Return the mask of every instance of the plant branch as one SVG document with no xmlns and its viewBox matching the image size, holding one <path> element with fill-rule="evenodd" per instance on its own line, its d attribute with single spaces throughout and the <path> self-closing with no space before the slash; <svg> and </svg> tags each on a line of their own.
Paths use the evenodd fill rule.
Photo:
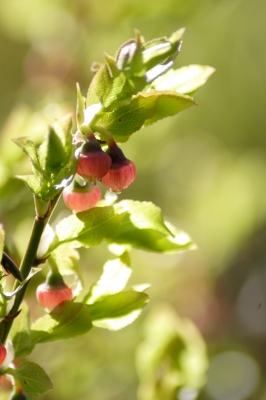
<svg viewBox="0 0 266 400">
<path fill-rule="evenodd" d="M 24 279 L 26 279 L 30 272 L 33 265 L 42 235 L 46 225 L 49 220 L 51 216 L 52 212 L 56 205 L 61 193 L 51 201 L 51 206 L 49 212 L 45 218 L 35 217 L 30 238 L 27 249 L 22 260 L 20 267 L 20 271 Z M 17 313 L 24 297 L 28 286 L 30 281 L 28 281 L 16 295 L 15 298 L 14 304 L 8 315 L 13 315 Z M 10 321 L 5 321 L 5 327 L 2 339 L 3 344 L 7 338 L 13 322 L 12 318 Z M 15 289 L 19 285 L 18 281 L 15 285 Z"/>
</svg>

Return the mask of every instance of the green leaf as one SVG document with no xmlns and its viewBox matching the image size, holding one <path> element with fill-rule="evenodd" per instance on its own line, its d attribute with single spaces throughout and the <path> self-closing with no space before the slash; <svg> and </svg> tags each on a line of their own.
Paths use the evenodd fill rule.
<svg viewBox="0 0 266 400">
<path fill-rule="evenodd" d="M 182 387 L 195 393 L 205 384 L 208 365 L 207 349 L 203 339 L 199 331 L 193 322 L 188 319 L 182 319 L 168 304 L 163 304 L 156 307 L 147 318 L 144 325 L 144 341 L 137 347 L 136 361 L 136 365 L 140 383 L 139 391 L 140 395 L 139 400 L 156 399 L 180 399 L 176 395 Z"/>
<path fill-rule="evenodd" d="M 32 170 L 33 174 L 23 176 L 23 175 L 16 176 L 23 181 L 34 194 L 38 198 L 46 202 L 52 200 L 62 189 L 68 185 L 73 178 L 76 170 L 77 160 L 74 153 L 75 149 L 72 143 L 72 137 L 71 133 L 72 123 L 71 117 L 67 116 L 60 122 L 56 122 L 50 129 L 43 143 L 37 151 L 34 144 L 29 138 L 24 137 L 13 140 L 17 145 L 22 148 L 30 159 L 32 166 Z"/>
<path fill-rule="evenodd" d="M 48 187 L 51 187 L 51 191 L 61 189 L 67 185 L 63 182 L 68 180 L 75 173 L 77 161 L 74 153 L 75 149 L 72 143 L 72 137 L 71 133 L 72 125 L 72 121 L 71 114 L 62 119 L 60 122 L 58 121 L 51 126 L 48 133 L 38 151 L 39 156 L 42 168 L 44 172 L 45 176 L 49 183 Z"/>
<path fill-rule="evenodd" d="M 104 328 L 112 330 L 117 330 L 122 328 L 130 324 L 138 317 L 141 312 L 143 308 L 147 303 L 149 299 L 147 294 L 139 292 L 132 290 L 121 292 L 111 295 L 105 297 L 105 298 L 90 305 L 89 306 L 92 319 L 93 325 Z"/>
<path fill-rule="evenodd" d="M 107 207 L 96 207 L 85 212 L 74 214 L 60 221 L 56 228 L 56 235 L 46 255 L 47 255 L 58 246 L 65 244 L 69 245 L 72 247 L 78 247 L 85 246 L 85 247 L 98 245 L 104 240 L 112 236 L 113 233 L 120 223 L 123 218 L 123 213 L 116 214 L 112 205 Z"/>
<path fill-rule="evenodd" d="M 49 127 L 48 133 L 42 145 L 40 146 L 39 151 L 40 159 L 42 163 L 42 168 L 47 172 L 53 172 L 55 169 L 60 168 L 64 165 L 65 157 L 64 145 L 61 141 L 60 137 L 57 134 L 53 127 Z"/>
<path fill-rule="evenodd" d="M 23 181 L 30 190 L 31 191 L 38 197 L 41 197 L 41 195 L 43 188 L 43 184 L 41 179 L 36 176 L 32 174 L 27 174 L 29 175 L 16 175 L 16 179 L 17 178 Z"/>
<path fill-rule="evenodd" d="M 26 137 L 20 137 L 16 138 L 13 138 L 12 141 L 20 147 L 23 151 L 29 158 L 31 162 L 33 169 L 34 170 L 41 171 L 40 163 L 39 160 L 36 148 L 33 142 L 30 138 Z"/>
<path fill-rule="evenodd" d="M 89 89 L 86 102 L 87 106 L 98 103 L 100 102 L 105 108 L 106 110 L 111 109 L 111 110 L 120 105 L 120 103 L 126 100 L 130 100 L 130 99 L 135 92 L 131 87 L 124 74 L 117 70 L 114 63 L 112 70 L 110 69 L 108 64 L 104 64 L 99 70 L 94 77 Z M 108 60 L 110 63 L 110 58 Z M 146 85 L 144 83 L 143 87 Z"/>
<path fill-rule="evenodd" d="M 132 270 L 129 266 L 129 256 L 127 252 L 119 258 L 107 261 L 104 266 L 103 274 L 101 276 L 98 282 L 93 285 L 92 286 L 88 295 L 85 297 L 84 302 L 87 304 L 91 304 L 105 296 L 117 293 L 124 289 L 131 275 Z"/>
<path fill-rule="evenodd" d="M 129 104 L 122 106 L 111 112 L 105 112 L 97 122 L 97 126 L 95 126 L 96 131 L 98 125 L 109 131 L 115 140 L 119 142 L 123 142 L 127 141 L 130 135 L 141 128 L 145 124 L 149 124 L 166 117 L 174 115 L 183 110 L 195 104 L 195 101 L 191 97 L 177 93 L 173 91 L 165 91 L 163 92 L 155 91 L 149 92 L 142 92 L 132 98 Z"/>
<path fill-rule="evenodd" d="M 182 39 L 185 29 L 181 28 L 175 32 L 168 38 L 164 37 L 156 39 L 150 40 L 152 41 L 147 42 L 143 45 L 144 51 L 142 52 L 143 62 L 148 70 L 149 69 L 161 64 L 166 64 L 174 60 L 180 51 L 182 43 Z"/>
<path fill-rule="evenodd" d="M 165 37 L 157 38 L 145 43 L 144 39 L 137 30 L 136 32 L 135 30 L 136 36 L 135 40 L 129 40 L 118 49 L 116 64 L 118 69 L 122 71 L 128 79 L 131 84 L 131 86 L 135 88 L 136 92 L 142 90 L 146 82 L 150 82 L 170 68 L 172 65 L 174 60 L 180 51 L 182 42 L 181 39 L 185 30 L 182 28 L 172 34 L 170 38 Z"/>
<path fill-rule="evenodd" d="M 83 287 L 83 278 L 80 263 L 79 261 L 80 257 L 78 252 L 74 249 L 70 247 L 60 247 L 54 250 L 48 259 L 48 264 L 52 265 L 55 264 L 59 270 L 61 275 L 66 276 L 72 275 L 72 283 L 71 287 L 74 298 L 79 294 Z"/>
<path fill-rule="evenodd" d="M 171 116 L 173 116 L 182 111 L 196 104 L 193 98 L 189 96 L 180 94 L 175 92 L 167 91 L 162 92 L 156 91 L 152 91 L 147 94 L 154 102 L 154 109 L 153 116 L 145 120 L 145 125 L 148 125 L 165 118 Z"/>
<path fill-rule="evenodd" d="M 142 48 L 141 48 L 144 43 L 144 37 L 140 33 L 140 32 L 136 30 L 136 39 L 131 39 L 124 43 L 118 50 L 116 56 L 116 64 L 117 68 L 121 71 L 129 78 L 136 76 L 140 76 L 145 74 L 145 70 L 143 67 L 142 52 Z"/>
<path fill-rule="evenodd" d="M 62 339 L 67 339 L 84 334 L 92 328 L 91 318 L 88 305 L 81 303 L 74 303 L 69 301 L 65 301 L 57 306 L 52 312 L 37 320 L 31 327 L 31 339 L 34 344 L 54 341 Z"/>
<path fill-rule="evenodd" d="M 144 250 L 165 253 L 177 252 L 187 250 L 193 248 L 192 242 L 188 235 L 183 232 L 177 230 L 163 220 L 161 209 L 150 202 L 142 202 L 130 200 L 125 200 L 113 205 L 117 213 L 125 213 L 124 218 L 112 237 L 107 241 L 110 243 L 114 243 L 122 245 L 130 245 L 133 247 Z"/>
<path fill-rule="evenodd" d="M 47 251 L 43 256 L 47 256 L 55 249 L 60 246 L 68 246 L 77 248 L 83 246 L 87 247 L 97 245 L 105 240 L 110 244 L 127 245 L 148 251 L 163 252 L 161 253 L 177 252 L 193 248 L 192 240 L 184 232 L 176 230 L 165 222 L 163 220 L 161 210 L 156 206 L 150 202 L 141 202 L 130 200 L 125 200 L 111 206 L 103 207 L 96 207 L 85 212 L 74 214 L 60 221 L 56 228 L 56 234 Z"/>
<path fill-rule="evenodd" d="M 34 345 L 31 340 L 30 334 L 29 319 L 29 311 L 27 305 L 24 303 L 22 303 L 21 312 L 14 320 L 10 334 L 10 338 L 13 344 L 15 352 L 15 358 L 25 357 L 33 351 Z"/>
<path fill-rule="evenodd" d="M 144 43 L 144 39 L 137 30 L 136 33 L 136 38 L 128 41 L 121 46 L 118 50 L 116 60 L 107 54 L 105 56 L 105 62 L 97 72 L 90 86 L 88 93 L 86 102 L 87 106 L 100 103 L 104 106 L 104 112 L 113 111 L 131 100 L 132 96 L 143 90 L 147 83 L 151 82 L 160 75 L 166 72 L 172 65 L 174 60 L 181 48 L 181 38 L 185 29 L 181 29 L 170 36 L 169 39 L 165 37 L 160 38 Z"/>
<path fill-rule="evenodd" d="M 76 116 L 78 128 L 83 124 L 84 120 L 84 116 L 85 100 L 81 93 L 79 84 L 78 83 L 76 84 L 77 88 L 77 101 L 76 112 Z"/>
<path fill-rule="evenodd" d="M 173 90 L 179 93 L 186 94 L 191 94 L 195 92 L 198 88 L 205 84 L 208 79 L 215 71 L 214 67 L 199 65 L 191 65 L 174 70 L 172 68 L 162 76 L 158 77 L 151 85 L 152 90 L 162 91 Z"/>
<path fill-rule="evenodd" d="M 65 248 L 60 248 L 60 247 L 54 251 L 52 255 L 53 258 L 57 265 L 59 269 L 59 272 L 63 275 L 70 275 L 74 273 L 80 278 L 81 278 L 81 269 L 79 261 L 80 257 L 78 252 L 74 249 L 69 247 Z"/>
<path fill-rule="evenodd" d="M 84 124 L 89 126 L 96 132 L 101 132 L 100 128 L 106 129 L 119 143 L 127 141 L 132 133 L 139 130 L 143 126 L 151 124 L 166 117 L 174 115 L 195 104 L 194 99 L 187 95 L 193 93 L 204 84 L 210 75 L 214 72 L 213 68 L 206 66 L 193 65 L 175 70 L 169 70 L 181 48 L 184 29 L 182 28 L 172 34 L 169 38 L 165 37 L 157 38 L 145 43 L 144 39 L 137 30 L 136 37 L 123 44 L 119 49 L 115 59 L 105 54 L 105 63 L 98 69 L 90 86 L 87 97 Z M 83 102 L 79 101 L 81 108 Z"/>
<path fill-rule="evenodd" d="M 171 233 L 164 223 L 161 210 L 160 208 L 156 206 L 151 202 L 143 202 L 131 200 L 124 200 L 113 205 L 117 213 L 127 213 L 123 221 L 120 225 L 120 230 L 131 222 L 137 229 L 152 229 L 162 233 L 163 234 L 168 235 Z"/>
<path fill-rule="evenodd" d="M 20 384 L 25 394 L 31 396 L 38 396 L 43 394 L 49 390 L 53 389 L 53 385 L 50 379 L 43 369 L 37 364 L 29 361 L 22 361 L 16 369 L 9 368 L 5 373 L 12 375 Z"/>
</svg>

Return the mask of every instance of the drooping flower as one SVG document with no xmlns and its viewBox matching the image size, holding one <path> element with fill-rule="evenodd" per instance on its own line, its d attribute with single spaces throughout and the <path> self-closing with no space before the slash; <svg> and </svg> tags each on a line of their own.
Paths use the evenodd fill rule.
<svg viewBox="0 0 266 400">
<path fill-rule="evenodd" d="M 85 211 L 92 208 L 97 204 L 101 197 L 101 191 L 98 186 L 94 185 L 89 182 L 84 185 L 85 186 L 81 186 L 75 181 L 63 190 L 63 198 L 65 203 L 68 208 L 76 212 L 80 212 Z"/>
</svg>

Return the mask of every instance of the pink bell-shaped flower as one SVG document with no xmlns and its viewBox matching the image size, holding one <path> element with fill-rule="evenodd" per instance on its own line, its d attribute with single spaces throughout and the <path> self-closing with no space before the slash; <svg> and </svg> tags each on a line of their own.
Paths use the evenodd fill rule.
<svg viewBox="0 0 266 400">
<path fill-rule="evenodd" d="M 50 272 L 47 276 L 46 282 L 38 286 L 36 293 L 37 299 L 41 306 L 49 310 L 50 311 L 63 302 L 67 300 L 72 300 L 73 297 L 72 290 L 65 284 L 61 275 L 59 272 Z"/>
<path fill-rule="evenodd" d="M 90 137 L 82 147 L 79 157 L 77 169 L 77 173 L 85 179 L 91 181 L 102 178 L 108 171 L 110 169 L 112 161 L 110 156 L 102 150 L 100 145 L 94 135 L 91 135 Z"/>
<path fill-rule="evenodd" d="M 92 208 L 97 204 L 101 197 L 101 190 L 95 185 L 89 182 L 82 186 L 75 181 L 63 190 L 63 198 L 65 203 L 68 208 L 76 212 L 80 212 L 85 211 Z"/>
<path fill-rule="evenodd" d="M 101 182 L 104 186 L 108 187 L 111 190 L 115 192 L 120 192 L 125 189 L 135 180 L 136 176 L 136 168 L 134 163 L 130 160 L 125 157 L 121 149 L 113 142 L 107 151 L 110 156 L 112 160 L 112 165 L 107 174 L 102 177 Z"/>
</svg>

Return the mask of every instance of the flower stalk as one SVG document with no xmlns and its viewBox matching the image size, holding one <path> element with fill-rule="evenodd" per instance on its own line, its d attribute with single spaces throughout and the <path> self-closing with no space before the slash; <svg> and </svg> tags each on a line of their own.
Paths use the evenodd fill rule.
<svg viewBox="0 0 266 400">
<path fill-rule="evenodd" d="M 20 271 L 23 278 L 26 279 L 29 274 L 34 263 L 41 238 L 46 225 L 51 217 L 52 212 L 56 205 L 61 193 L 60 192 L 51 202 L 51 206 L 45 218 L 35 217 L 28 246 L 20 265 Z M 14 303 L 7 317 L 10 315 L 13 315 L 17 313 L 22 302 L 28 287 L 30 281 L 28 281 L 16 295 Z M 2 343 L 5 343 L 13 323 L 14 318 L 0 323 L 4 325 L 4 331 L 2 335 Z M 19 283 L 17 281 L 15 284 L 14 290 L 18 287 Z"/>
</svg>

